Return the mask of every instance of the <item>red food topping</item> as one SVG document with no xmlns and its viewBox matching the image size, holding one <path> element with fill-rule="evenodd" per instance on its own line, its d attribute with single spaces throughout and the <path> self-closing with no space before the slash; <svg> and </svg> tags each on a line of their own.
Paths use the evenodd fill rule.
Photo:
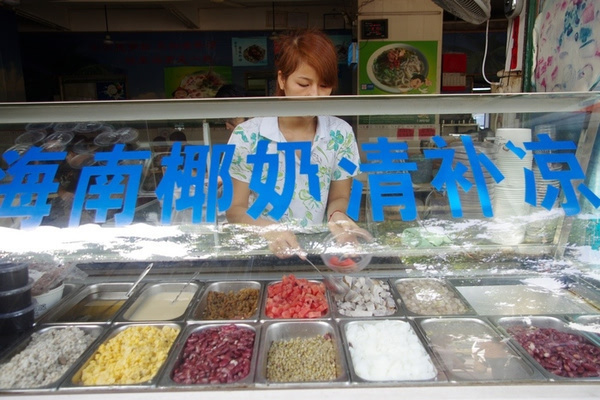
<svg viewBox="0 0 600 400">
<path fill-rule="evenodd" d="M 521 327 L 517 326 L 506 329 L 531 356 L 547 370 L 556 375 L 566 377 L 595 377 L 600 376 L 600 349 L 582 336 L 559 331 L 553 328 Z"/>
<path fill-rule="evenodd" d="M 337 256 L 333 256 L 329 259 L 329 263 L 334 266 L 339 267 L 351 267 L 355 265 L 355 261 L 350 258 L 345 258 L 341 259 L 341 258 Z"/>
<path fill-rule="evenodd" d="M 186 341 L 183 351 L 181 363 L 172 371 L 172 378 L 174 382 L 182 384 L 209 384 L 230 383 L 238 381 L 244 378 L 250 373 L 255 335 L 253 330 L 232 325 L 203 329 L 190 335 Z"/>
<path fill-rule="evenodd" d="M 268 286 L 265 312 L 268 317 L 273 318 L 317 318 L 326 314 L 328 310 L 327 300 L 325 294 L 325 287 L 323 283 L 319 283 L 311 282 L 306 279 L 297 279 L 293 274 L 287 276 L 283 276 L 282 281 Z"/>
</svg>

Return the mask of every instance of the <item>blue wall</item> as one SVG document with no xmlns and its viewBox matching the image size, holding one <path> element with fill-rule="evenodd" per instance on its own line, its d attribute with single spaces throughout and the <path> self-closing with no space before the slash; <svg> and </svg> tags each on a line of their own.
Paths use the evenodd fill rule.
<svg viewBox="0 0 600 400">
<path fill-rule="evenodd" d="M 171 97 L 171 93 L 164 94 L 164 68 L 178 66 L 232 66 L 232 38 L 257 37 L 269 37 L 270 31 L 259 32 L 255 31 L 241 32 L 152 32 L 128 33 L 110 32 L 114 45 L 103 45 L 104 33 L 20 33 L 20 38 L 24 76 L 27 84 L 27 101 L 46 101 L 53 100 L 55 95 L 60 93 L 59 76 L 101 72 L 125 75 L 127 80 L 127 95 L 128 99 Z M 267 53 L 268 65 L 252 67 L 232 67 L 232 81 L 243 86 L 245 73 L 249 71 L 274 73 L 273 58 L 273 41 L 267 40 L 268 46 Z M 340 63 L 340 94 L 351 94 L 352 76 L 350 68 Z M 326 32 L 329 34 L 336 35 L 351 34 L 346 31 Z"/>
</svg>

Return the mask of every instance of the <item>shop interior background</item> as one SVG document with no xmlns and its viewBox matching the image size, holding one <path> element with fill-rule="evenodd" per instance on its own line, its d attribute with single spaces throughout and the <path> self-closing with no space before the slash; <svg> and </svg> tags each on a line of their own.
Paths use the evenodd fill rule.
<svg viewBox="0 0 600 400">
<path fill-rule="evenodd" d="M 181 66 L 216 67 L 231 67 L 231 81 L 246 88 L 252 96 L 270 95 L 274 75 L 273 56 L 273 39 L 283 31 L 299 27 L 313 26 L 324 29 L 328 34 L 341 40 L 340 53 L 344 52 L 357 34 L 357 20 L 361 7 L 373 1 L 354 2 L 339 0 L 318 1 L 268 2 L 252 0 L 220 1 L 210 0 L 146 2 L 72 0 L 47 2 L 0 0 L 0 29 L 5 40 L 0 44 L 2 56 L 0 60 L 0 101 L 65 101 L 64 82 L 81 77 L 119 79 L 125 83 L 124 98 L 129 99 L 171 98 L 173 93 L 164 93 L 164 68 Z M 444 12 L 442 53 L 467 53 L 467 74 L 471 88 L 490 90 L 481 73 L 486 38 L 485 24 L 472 25 Z M 508 21 L 504 14 L 502 0 L 493 0 L 488 37 L 488 44 L 485 75 L 497 81 L 497 73 L 504 68 Z M 267 38 L 266 65 L 232 67 L 232 38 Z M 341 54 L 339 94 L 357 94 L 355 80 L 356 66 L 345 63 Z M 258 87 L 248 87 L 248 82 L 260 82 Z M 420 33 L 408 32 L 413 36 Z"/>
</svg>

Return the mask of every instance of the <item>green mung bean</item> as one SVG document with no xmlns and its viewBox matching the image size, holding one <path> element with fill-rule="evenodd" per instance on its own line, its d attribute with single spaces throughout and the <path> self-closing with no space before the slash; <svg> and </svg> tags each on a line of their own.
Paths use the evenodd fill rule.
<svg viewBox="0 0 600 400">
<path fill-rule="evenodd" d="M 329 335 L 321 336 L 319 335 L 311 338 L 294 338 L 287 340 L 274 341 L 271 345 L 267 357 L 267 380 L 275 382 L 297 382 L 326 381 L 335 379 L 337 375 L 336 368 L 335 351 L 332 339 Z"/>
</svg>

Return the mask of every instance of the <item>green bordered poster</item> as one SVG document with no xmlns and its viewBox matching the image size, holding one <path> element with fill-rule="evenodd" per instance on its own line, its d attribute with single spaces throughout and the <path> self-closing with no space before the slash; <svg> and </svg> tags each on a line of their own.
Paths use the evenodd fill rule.
<svg viewBox="0 0 600 400">
<path fill-rule="evenodd" d="M 359 95 L 400 94 L 430 94 L 436 92 L 437 82 L 437 65 L 438 41 L 375 41 L 371 42 L 361 42 L 359 46 Z"/>
<path fill-rule="evenodd" d="M 195 98 L 214 97 L 219 88 L 226 83 L 230 83 L 232 74 L 231 67 L 209 66 L 204 67 L 200 66 L 185 66 L 183 67 L 168 67 L 164 69 L 165 93 L 167 98 Z"/>
</svg>

